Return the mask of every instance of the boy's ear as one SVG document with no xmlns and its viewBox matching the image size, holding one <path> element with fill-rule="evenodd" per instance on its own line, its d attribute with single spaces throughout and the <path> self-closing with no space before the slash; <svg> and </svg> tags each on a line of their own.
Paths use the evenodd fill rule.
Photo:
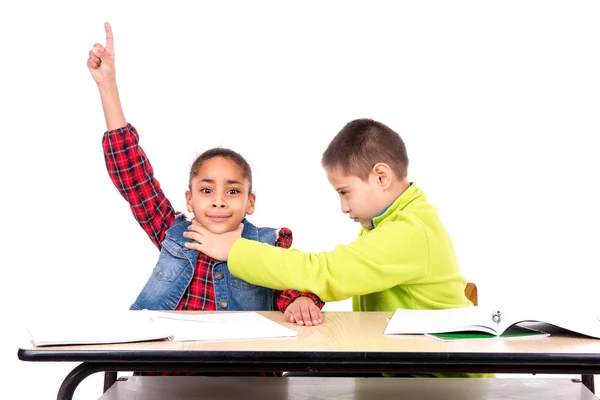
<svg viewBox="0 0 600 400">
<path fill-rule="evenodd" d="M 256 195 L 254 194 L 250 194 L 249 197 L 249 201 L 246 214 L 248 215 L 252 215 L 253 214 L 255 209 Z"/>
<path fill-rule="evenodd" d="M 373 167 L 372 171 L 374 175 L 377 180 L 377 182 L 383 189 L 387 189 L 391 185 L 393 177 L 393 173 L 391 168 L 385 163 L 378 163 Z"/>
<path fill-rule="evenodd" d="M 191 192 L 189 190 L 185 192 L 186 202 L 186 207 L 188 212 L 193 213 L 192 200 Z"/>
</svg>

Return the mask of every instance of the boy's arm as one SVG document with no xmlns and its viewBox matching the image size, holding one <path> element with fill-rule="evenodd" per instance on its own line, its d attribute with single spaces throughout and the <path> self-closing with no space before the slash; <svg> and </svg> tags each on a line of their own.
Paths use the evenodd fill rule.
<svg viewBox="0 0 600 400">
<path fill-rule="evenodd" d="M 152 168 L 143 150 L 139 145 L 139 137 L 133 126 L 127 124 L 121 104 L 116 79 L 116 70 L 114 60 L 114 42 L 112 30 L 109 23 L 105 23 L 106 41 L 105 47 L 97 43 L 89 53 L 88 68 L 99 90 L 107 128 L 102 141 L 107 170 L 113 183 L 120 193 L 128 202 L 135 218 L 156 246 L 160 248 L 166 231 L 175 218 L 175 213 L 170 203 L 163 193 L 158 182 L 154 177 Z"/>
<path fill-rule="evenodd" d="M 379 292 L 400 284 L 421 282 L 427 278 L 429 267 L 429 247 L 423 227 L 416 222 L 405 220 L 401 220 L 388 223 L 368 232 L 348 245 L 338 245 L 332 252 L 306 253 L 293 249 L 282 249 L 243 239 L 236 240 L 229 253 L 228 264 L 231 273 L 251 283 L 277 289 L 293 287 L 300 291 L 314 293 L 325 301 L 337 301 L 346 299 L 352 296 Z"/>
<path fill-rule="evenodd" d="M 317 296 L 311 293 L 305 293 L 291 289 L 287 289 L 282 292 L 276 291 L 277 296 L 277 307 L 282 313 L 286 310 L 290 304 L 300 297 L 309 297 L 319 309 L 322 309 L 325 303 Z M 287 249 L 291 247 L 293 239 L 293 236 L 291 230 L 287 228 L 282 228 L 278 230 L 278 238 L 275 243 L 275 247 Z"/>
</svg>

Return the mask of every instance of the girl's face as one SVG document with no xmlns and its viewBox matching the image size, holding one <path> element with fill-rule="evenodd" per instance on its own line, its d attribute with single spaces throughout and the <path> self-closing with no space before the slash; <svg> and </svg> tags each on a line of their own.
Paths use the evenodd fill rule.
<svg viewBox="0 0 600 400">
<path fill-rule="evenodd" d="M 187 211 L 194 214 L 196 220 L 207 229 L 212 232 L 218 234 L 235 230 L 247 214 L 253 214 L 255 206 L 255 194 L 249 194 L 249 180 L 243 176 L 242 169 L 232 160 L 221 157 L 215 157 L 203 162 L 191 184 L 191 191 L 186 192 Z"/>
</svg>

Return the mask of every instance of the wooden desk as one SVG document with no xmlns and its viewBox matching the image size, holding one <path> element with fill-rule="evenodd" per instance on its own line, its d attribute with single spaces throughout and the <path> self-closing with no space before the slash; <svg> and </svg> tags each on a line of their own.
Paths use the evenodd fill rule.
<svg viewBox="0 0 600 400">
<path fill-rule="evenodd" d="M 18 352 L 19 359 L 26 361 L 58 361 L 81 362 L 65 379 L 59 391 L 58 399 L 71 399 L 76 386 L 91 373 L 106 371 L 196 371 L 228 373 L 234 371 L 315 371 L 420 373 L 431 372 L 550 373 L 571 374 L 600 374 L 600 340 L 554 335 L 548 338 L 513 340 L 491 340 L 452 342 L 443 342 L 420 335 L 400 336 L 384 336 L 383 331 L 392 312 L 324 312 L 324 323 L 318 327 L 301 327 L 285 322 L 281 312 L 260 312 L 265 316 L 299 332 L 299 336 L 294 338 L 212 342 L 170 342 L 166 341 L 107 345 L 36 347 L 21 348 Z"/>
</svg>

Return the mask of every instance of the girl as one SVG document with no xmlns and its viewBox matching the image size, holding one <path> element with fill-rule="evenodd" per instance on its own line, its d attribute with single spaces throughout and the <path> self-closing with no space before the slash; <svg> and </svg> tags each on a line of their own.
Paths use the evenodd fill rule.
<svg viewBox="0 0 600 400">
<path fill-rule="evenodd" d="M 275 297 L 273 289 L 253 285 L 230 274 L 227 264 L 185 247 L 185 242 L 192 242 L 183 235 L 190 223 L 183 214 L 176 213 L 163 193 L 144 152 L 138 143 L 138 135 L 134 127 L 126 121 L 120 101 L 115 73 L 113 36 L 110 24 L 105 23 L 106 47 L 96 43 L 89 53 L 88 67 L 99 89 L 107 127 L 103 142 L 106 165 L 111 179 L 121 194 L 129 203 L 135 218 L 161 252 L 156 267 L 131 308 L 136 309 L 225 311 L 230 310 L 272 310 Z M 244 218 L 254 212 L 256 198 L 252 191 L 252 176 L 250 167 L 242 156 L 230 149 L 214 148 L 203 153 L 194 162 L 190 170 L 188 191 L 185 192 L 187 209 L 204 227 L 214 233 L 222 233 L 240 229 L 243 237 L 285 248 L 291 247 L 292 235 L 290 229 L 256 228 Z M 277 306 L 290 322 L 311 326 L 320 324 L 322 303 L 317 296 L 288 289 L 278 296 Z"/>
</svg>

